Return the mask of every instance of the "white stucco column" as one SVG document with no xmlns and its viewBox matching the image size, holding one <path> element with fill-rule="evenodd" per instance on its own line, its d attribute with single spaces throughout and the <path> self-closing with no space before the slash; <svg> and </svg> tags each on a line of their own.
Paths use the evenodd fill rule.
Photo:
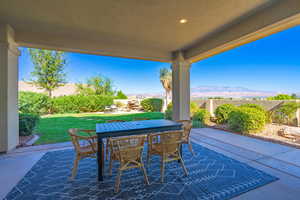
<svg viewBox="0 0 300 200">
<path fill-rule="evenodd" d="M 18 101 L 18 61 L 19 51 L 16 44 L 14 40 L 14 30 L 8 25 L 0 24 L 0 152 L 6 152 L 16 147 L 19 141 Z"/>
<path fill-rule="evenodd" d="M 296 112 L 297 126 L 300 127 L 300 108 L 298 108 Z M 297 103 L 300 103 L 300 100 L 296 100 Z"/>
<path fill-rule="evenodd" d="M 190 69 L 191 63 L 184 59 L 182 53 L 178 53 L 174 59 L 173 61 L 172 68 L 172 93 L 173 115 L 173 120 L 186 120 L 190 119 Z"/>
</svg>

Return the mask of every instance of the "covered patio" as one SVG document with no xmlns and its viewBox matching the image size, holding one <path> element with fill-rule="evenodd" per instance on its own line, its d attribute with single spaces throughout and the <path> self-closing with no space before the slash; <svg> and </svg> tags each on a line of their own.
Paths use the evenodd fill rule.
<svg viewBox="0 0 300 200">
<path fill-rule="evenodd" d="M 294 200 L 300 195 L 300 162 L 297 155 L 300 153 L 299 149 L 289 147 L 242 136 L 218 130 L 206 128 L 192 129 L 192 140 L 195 144 L 198 144 L 205 148 L 212 150 L 227 157 L 246 164 L 251 167 L 261 170 L 271 175 L 276 176 L 279 180 L 242 194 L 232 199 L 253 199 Z M 19 199 L 22 195 L 22 188 L 19 188 L 20 184 L 16 186 L 28 171 L 48 152 L 54 152 L 65 151 L 72 148 L 71 143 L 61 143 L 61 144 L 37 146 L 20 149 L 14 151 L 0 158 L 0 174 L 2 179 L 1 183 L 0 198 L 4 198 L 9 192 L 10 194 L 7 199 Z M 40 191 L 34 194 L 42 196 L 46 199 L 55 195 L 55 188 L 53 193 Z M 91 199 L 95 198 L 102 191 L 99 187 L 99 191 L 88 193 Z M 201 196 L 199 192 L 198 199 L 205 199 L 205 196 Z M 211 161 L 206 161 L 207 165 L 213 166 Z M 183 191 L 176 192 L 179 198 Z M 113 182 L 107 186 L 113 189 Z M 187 195 L 183 195 L 188 199 L 194 199 Z M 207 159 L 205 155 L 201 156 L 203 160 Z M 83 183 L 80 177 L 77 183 Z M 26 180 L 31 178 L 27 175 Z M 123 196 L 122 192 L 117 195 Z M 220 178 L 223 173 L 219 173 Z M 17 187 L 11 192 L 10 192 L 14 187 Z M 187 157 L 190 155 L 187 153 Z"/>
<path fill-rule="evenodd" d="M 34 188 L 33 178 L 42 167 L 54 162 L 53 158 L 58 157 L 54 151 L 44 155 L 50 149 L 34 152 L 24 152 L 18 153 L 14 150 L 19 142 L 18 129 L 18 59 L 19 54 L 18 46 L 102 55 L 167 62 L 172 64 L 172 90 L 173 120 L 190 120 L 190 68 L 193 63 L 225 51 L 300 24 L 300 4 L 298 0 L 261 0 L 243 1 L 235 0 L 213 1 L 200 0 L 177 1 L 172 0 L 156 1 L 140 1 L 136 0 L 122 1 L 115 1 L 97 0 L 87 2 L 79 1 L 61 1 L 57 0 L 38 2 L 31 0 L 24 1 L 12 0 L 2 0 L 0 4 L 0 105 L 1 110 L 0 131 L 0 152 L 9 154 L 1 156 L 1 170 L 6 177 L 7 183 L 1 188 L 7 188 L 1 194 L 3 198 L 27 172 L 29 172 L 18 186 L 9 194 L 8 199 L 18 199 L 23 187 L 28 190 L 28 183 Z M 242 195 L 236 198 L 245 199 L 253 199 L 262 194 L 262 199 L 270 198 L 275 199 L 295 199 L 299 193 L 299 165 L 289 161 L 278 162 L 268 151 L 262 154 L 252 151 L 260 143 L 250 139 L 243 141 L 248 148 L 230 144 L 231 138 L 238 143 L 243 139 L 227 134 L 217 133 L 219 138 L 211 138 L 208 134 L 211 129 L 194 129 L 192 135 L 197 156 L 193 157 L 184 151 L 184 157 L 192 174 L 204 173 L 203 178 L 215 177 L 210 185 L 192 188 L 193 197 L 190 192 L 183 196 L 193 199 L 228 199 Z M 111 193 L 105 194 L 101 193 L 106 187 L 88 182 L 94 190 L 88 190 L 80 186 L 80 180 L 76 186 L 78 194 L 87 193 L 83 198 L 97 199 L 113 197 Z M 172 186 L 159 195 L 170 194 L 159 198 L 173 198 L 174 191 L 183 187 L 171 178 L 166 184 Z M 62 199 L 76 199 L 76 196 L 60 196 L 59 186 L 52 188 L 51 198 Z M 187 178 L 180 179 L 181 183 L 194 186 L 201 183 L 195 183 L 196 178 L 192 175 Z M 94 180 L 96 175 L 87 175 L 84 171 L 80 174 L 82 183 L 87 183 L 83 180 Z M 45 188 L 39 188 L 40 199 L 50 199 Z M 14 176 L 10 170 L 18 171 L 15 167 L 19 167 L 23 161 L 25 167 Z M 61 176 L 64 181 L 66 172 L 62 170 L 61 174 L 53 172 L 52 177 Z M 130 194 L 122 194 L 126 196 L 113 198 L 129 199 L 135 197 Z M 87 160 L 86 169 L 90 169 L 89 173 L 95 169 Z M 60 179 L 54 179 L 49 181 L 47 186 L 57 183 Z M 250 183 L 251 176 L 262 177 L 257 179 L 255 183 Z M 281 149 L 279 153 L 285 153 L 285 147 L 278 146 L 273 149 Z M 236 174 L 241 175 L 232 182 L 228 180 Z M 232 190 L 221 190 L 223 184 Z M 143 188 L 135 188 L 141 193 L 145 192 Z M 209 170 L 210 164 L 212 168 L 211 174 L 205 174 Z M 247 180 L 244 185 L 237 180 Z M 286 163 L 291 170 L 286 172 Z M 269 183 L 272 184 L 253 190 Z M 134 198 L 146 198 L 138 195 Z M 150 194 L 147 198 L 156 198 Z M 66 153 L 66 158 L 73 153 Z M 206 159 L 213 159 L 207 164 Z M 153 175 L 154 180 L 156 175 L 155 169 Z M 240 195 L 250 190 L 252 192 Z M 230 167 L 226 172 L 225 166 Z M 177 174 L 176 167 L 173 174 Z M 61 166 L 66 167 L 69 163 Z M 224 172 L 221 177 L 220 172 Z"/>
</svg>

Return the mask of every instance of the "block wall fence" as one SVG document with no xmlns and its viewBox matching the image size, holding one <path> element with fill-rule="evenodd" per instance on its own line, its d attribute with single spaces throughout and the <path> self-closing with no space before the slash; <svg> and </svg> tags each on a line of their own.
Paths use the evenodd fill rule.
<svg viewBox="0 0 300 200">
<path fill-rule="evenodd" d="M 243 104 L 256 104 L 261 106 L 267 110 L 269 110 L 267 111 L 273 110 L 280 106 L 282 104 L 286 102 L 300 102 L 299 100 L 239 100 L 221 99 L 209 99 L 205 100 L 193 100 L 193 102 L 195 102 L 200 106 L 198 107 L 204 108 L 210 112 L 211 116 L 214 116 L 214 112 L 218 106 L 225 104 L 230 104 L 234 105 L 239 106 Z M 300 109 L 298 109 L 296 113 L 297 125 L 300 126 Z"/>
</svg>

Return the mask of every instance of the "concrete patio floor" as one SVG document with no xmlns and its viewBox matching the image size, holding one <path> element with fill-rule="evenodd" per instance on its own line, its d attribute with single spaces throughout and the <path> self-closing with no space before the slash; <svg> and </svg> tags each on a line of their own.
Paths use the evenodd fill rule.
<svg viewBox="0 0 300 200">
<path fill-rule="evenodd" d="M 191 135 L 192 141 L 220 153 L 245 163 L 251 166 L 264 171 L 279 178 L 280 180 L 243 194 L 232 199 L 238 200 L 247 199 L 264 200 L 268 199 L 277 200 L 295 200 L 300 198 L 300 149 L 294 148 L 234 134 L 223 131 L 207 128 L 202 128 L 200 129 L 193 129 Z M 17 149 L 7 154 L 0 156 L 0 175 L 1 179 L 0 184 L 0 199 L 4 198 L 9 191 L 14 187 L 31 168 L 46 152 L 51 151 L 59 150 L 72 147 L 70 142 L 57 144 L 36 146 L 19 149 Z"/>
</svg>

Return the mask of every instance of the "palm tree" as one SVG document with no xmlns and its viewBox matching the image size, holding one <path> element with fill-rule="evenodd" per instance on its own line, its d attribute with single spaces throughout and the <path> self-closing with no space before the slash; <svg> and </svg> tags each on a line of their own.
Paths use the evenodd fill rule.
<svg viewBox="0 0 300 200">
<path fill-rule="evenodd" d="M 170 69 L 166 68 L 161 68 L 160 71 L 160 81 L 162 85 L 165 90 L 165 102 L 163 107 L 163 111 L 165 111 L 169 102 L 168 100 L 169 100 L 170 95 L 172 88 L 172 71 Z"/>
</svg>

